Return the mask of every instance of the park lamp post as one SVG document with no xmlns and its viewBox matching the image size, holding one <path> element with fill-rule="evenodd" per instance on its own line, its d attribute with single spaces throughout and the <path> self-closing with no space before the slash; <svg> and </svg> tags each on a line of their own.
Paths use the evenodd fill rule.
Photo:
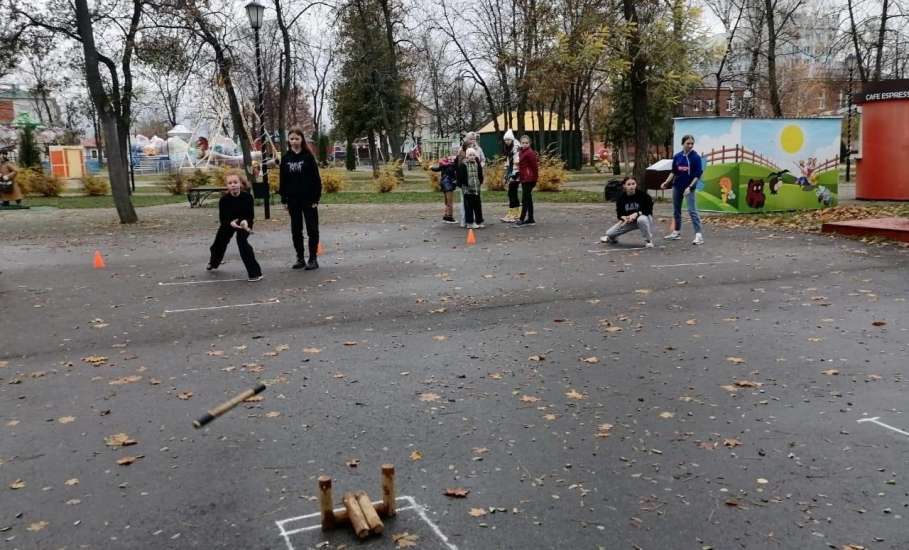
<svg viewBox="0 0 909 550">
<path fill-rule="evenodd" d="M 244 6 L 251 26 L 254 32 L 257 93 L 257 98 L 255 110 L 258 121 L 260 152 L 260 171 L 262 180 L 260 186 L 254 180 L 254 196 L 264 199 L 264 219 L 270 219 L 270 191 L 267 178 L 267 168 L 265 162 L 265 144 L 266 130 L 264 120 L 264 96 L 262 82 L 262 69 L 260 39 L 260 29 L 263 22 L 265 7 L 256 0 L 252 0 Z"/>
<path fill-rule="evenodd" d="M 848 73 L 847 104 L 847 124 L 846 147 L 846 165 L 845 182 L 850 182 L 851 161 L 852 151 L 852 128 L 853 106 L 853 83 L 856 58 L 855 54 L 849 54 L 846 58 L 846 66 Z"/>
</svg>

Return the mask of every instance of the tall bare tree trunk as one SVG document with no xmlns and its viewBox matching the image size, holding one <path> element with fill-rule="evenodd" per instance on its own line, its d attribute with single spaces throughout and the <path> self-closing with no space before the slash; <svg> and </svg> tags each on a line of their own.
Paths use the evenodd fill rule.
<svg viewBox="0 0 909 550">
<path fill-rule="evenodd" d="M 854 52 L 860 80 L 864 83 L 868 81 L 868 76 L 865 68 L 861 49 L 858 40 L 858 31 L 855 20 L 854 11 L 853 0 L 847 0 L 847 5 L 850 21 L 850 27 Z"/>
<path fill-rule="evenodd" d="M 85 63 L 86 80 L 92 100 L 97 112 L 107 148 L 112 195 L 121 223 L 136 223 L 138 219 L 129 194 L 129 184 L 127 167 L 119 138 L 118 120 L 100 74 L 99 65 L 99 55 L 96 48 L 87 0 L 75 0 L 74 4 L 77 26 L 83 48 Z"/>
<path fill-rule="evenodd" d="M 765 0 L 765 15 L 768 32 L 767 62 L 768 70 L 768 78 L 769 98 L 772 110 L 775 117 L 783 117 L 781 98 L 779 92 L 779 84 L 777 79 L 776 60 L 776 52 L 777 30 L 775 25 L 774 0 Z"/>
<path fill-rule="evenodd" d="M 888 0 L 882 0 L 882 8 L 880 25 L 876 45 L 876 54 L 874 71 L 872 80 L 876 81 L 880 80 L 881 74 L 883 52 L 888 16 Z"/>
<path fill-rule="evenodd" d="M 629 77 L 630 90 L 632 101 L 632 117 L 635 141 L 634 169 L 633 174 L 638 181 L 644 181 L 649 143 L 649 128 L 647 122 L 648 100 L 648 91 L 646 81 L 646 61 L 641 50 L 641 38 L 639 20 L 635 0 L 623 0 L 624 16 L 626 22 L 632 25 L 628 38 L 628 56 L 631 62 Z"/>
<path fill-rule="evenodd" d="M 279 146 L 282 152 L 287 149 L 286 142 L 286 119 L 288 107 L 289 90 L 291 85 L 291 72 L 292 60 L 291 43 L 289 30 L 284 18 L 280 0 L 274 0 L 274 4 L 276 11 L 276 19 L 282 38 L 282 53 L 280 71 L 278 115 L 277 127 L 279 138 Z M 262 146 L 263 154 L 265 150 L 263 142 Z M 315 130 L 319 131 L 318 124 Z"/>
</svg>

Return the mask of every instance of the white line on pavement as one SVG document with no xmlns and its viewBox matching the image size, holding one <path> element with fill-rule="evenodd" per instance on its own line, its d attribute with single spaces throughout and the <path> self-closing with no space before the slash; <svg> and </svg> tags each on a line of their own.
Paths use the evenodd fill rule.
<svg viewBox="0 0 909 550">
<path fill-rule="evenodd" d="M 682 267 L 693 266 L 716 265 L 735 263 L 739 263 L 739 260 L 731 260 L 729 261 L 699 262 L 691 263 L 667 264 L 663 264 L 651 265 L 652 268 L 665 268 Z"/>
<path fill-rule="evenodd" d="M 909 436 L 909 432 L 904 431 L 889 425 L 879 420 L 880 417 L 874 417 L 870 418 L 864 418 L 856 420 L 859 423 L 870 422 L 878 425 L 898 433 L 902 435 Z"/>
<path fill-rule="evenodd" d="M 205 280 L 194 281 L 172 282 L 158 282 L 159 287 L 160 286 L 191 285 L 194 284 L 206 284 L 226 282 L 243 281 L 249 281 L 245 278 L 235 278 L 233 279 L 227 279 Z"/>
<path fill-rule="evenodd" d="M 232 308 L 238 308 L 277 304 L 281 301 L 277 299 L 267 301 L 243 304 L 226 305 L 191 308 L 170 310 L 165 310 L 164 314 L 189 312 L 196 311 L 202 311 L 223 309 Z"/>
</svg>

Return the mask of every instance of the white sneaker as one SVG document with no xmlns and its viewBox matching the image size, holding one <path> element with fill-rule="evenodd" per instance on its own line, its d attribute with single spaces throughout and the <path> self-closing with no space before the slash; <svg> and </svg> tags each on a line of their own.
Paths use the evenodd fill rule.
<svg viewBox="0 0 909 550">
<path fill-rule="evenodd" d="M 646 241 L 644 245 L 646 249 L 647 248 L 653 248 L 654 246 L 653 242 L 651 241 Z"/>
<path fill-rule="evenodd" d="M 615 244 L 618 242 L 616 238 L 613 237 L 608 235 L 605 235 L 599 239 L 601 243 L 610 244 Z"/>
<path fill-rule="evenodd" d="M 478 228 L 481 229 L 485 228 L 486 226 L 485 224 L 481 223 L 482 224 L 478 224 Z"/>
<path fill-rule="evenodd" d="M 692 242 L 693 245 L 699 245 L 704 244 L 704 240 L 701 233 L 696 233 L 694 240 Z"/>
<path fill-rule="evenodd" d="M 468 224 L 468 227 L 472 229 L 479 229 L 481 225 L 474 223 L 470 224 Z"/>
<path fill-rule="evenodd" d="M 672 231 L 671 233 L 665 236 L 664 235 L 664 239 L 671 240 L 678 240 L 682 237 L 681 236 L 680 232 L 676 231 Z"/>
</svg>

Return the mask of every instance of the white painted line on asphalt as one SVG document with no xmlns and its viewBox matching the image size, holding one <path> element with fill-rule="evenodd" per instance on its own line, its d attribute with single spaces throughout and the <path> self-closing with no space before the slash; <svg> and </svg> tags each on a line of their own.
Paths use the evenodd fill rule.
<svg viewBox="0 0 909 550">
<path fill-rule="evenodd" d="M 691 263 L 667 264 L 663 264 L 651 265 L 652 268 L 663 268 L 684 267 L 693 266 L 716 265 L 729 264 L 734 263 L 738 263 L 740 260 L 731 260 L 729 261 L 699 262 Z"/>
<path fill-rule="evenodd" d="M 638 247 L 630 247 L 612 248 L 596 250 L 587 250 L 588 253 L 593 253 L 599 255 L 603 255 L 607 254 L 611 252 L 620 252 L 629 251 L 644 250 L 648 247 L 642 246 Z"/>
<path fill-rule="evenodd" d="M 856 420 L 859 423 L 870 422 L 878 425 L 898 433 L 902 435 L 909 436 L 909 432 L 904 431 L 889 425 L 879 420 L 880 417 L 874 417 L 870 418 L 864 418 Z"/>
<path fill-rule="evenodd" d="M 396 498 L 396 501 L 403 501 L 408 503 L 408 506 L 397 508 L 397 512 L 401 512 L 414 510 L 423 522 L 426 523 L 448 550 L 458 550 L 458 547 L 450 542 L 447 536 L 443 534 L 439 527 L 429 518 L 424 507 L 418 504 L 412 496 L 401 496 Z M 319 517 L 321 513 L 317 512 L 300 516 L 279 520 L 275 522 L 280 530 L 280 534 L 284 539 L 288 550 L 296 550 L 290 540 L 290 537 L 295 534 L 321 529 L 321 523 L 302 527 L 289 530 L 285 530 L 285 525 L 297 521 Z M 338 512 L 344 510 L 344 508 L 337 508 L 333 511 Z M 373 501 L 373 504 L 378 504 L 382 501 Z"/>
<path fill-rule="evenodd" d="M 234 278 L 232 279 L 226 279 L 206 280 L 194 281 L 172 282 L 158 282 L 159 287 L 160 286 L 191 285 L 194 284 L 206 284 L 226 282 L 243 281 L 249 280 L 245 278 Z"/>
<path fill-rule="evenodd" d="M 203 311 L 223 309 L 234 308 L 252 307 L 254 306 L 278 304 L 281 300 L 275 299 L 267 301 L 243 304 L 224 305 L 181 309 L 169 310 L 165 310 L 164 314 L 189 312 L 196 311 Z"/>
</svg>

